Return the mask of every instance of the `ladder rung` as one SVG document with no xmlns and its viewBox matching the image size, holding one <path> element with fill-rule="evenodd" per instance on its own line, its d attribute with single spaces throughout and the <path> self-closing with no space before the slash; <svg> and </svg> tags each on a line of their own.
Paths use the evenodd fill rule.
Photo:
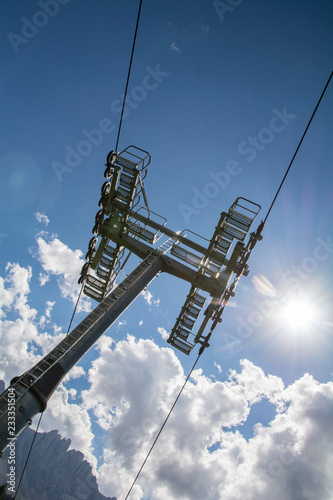
<svg viewBox="0 0 333 500">
<path fill-rule="evenodd" d="M 56 360 L 57 360 L 61 357 L 62 353 L 61 353 L 55 349 L 52 350 L 52 355 L 55 359 Z"/>
<path fill-rule="evenodd" d="M 95 290 L 89 287 L 85 286 L 84 289 L 84 293 L 91 298 L 99 301 L 102 300 L 103 296 L 103 293 L 99 292 L 96 291 L 98 290 Z"/>
<path fill-rule="evenodd" d="M 195 307 L 191 304 L 189 304 L 186 309 L 186 314 L 188 314 L 194 318 L 197 319 L 200 313 L 200 309 L 199 309 Z"/>
<path fill-rule="evenodd" d="M 99 318 L 99 316 L 95 311 L 94 309 L 89 315 L 89 317 L 94 318 L 95 318 L 95 320 Z"/>
<path fill-rule="evenodd" d="M 175 333 L 176 336 L 181 338 L 183 340 L 187 340 L 191 332 L 187 330 L 184 328 L 181 327 L 177 329 Z"/>
<path fill-rule="evenodd" d="M 93 323 L 94 325 L 95 320 L 94 322 L 91 318 L 90 319 L 88 315 L 82 322 L 82 324 L 88 327 L 89 328 Z"/>
<path fill-rule="evenodd" d="M 29 386 L 31 385 L 27 384 L 20 379 L 20 381 L 19 379 L 16 383 L 20 384 L 27 388 L 31 387 Z"/>
<path fill-rule="evenodd" d="M 116 248 L 109 246 L 107 246 L 104 250 L 103 255 L 105 255 L 111 258 L 114 258 L 116 252 Z"/>
<path fill-rule="evenodd" d="M 92 288 L 90 287 L 96 288 L 99 292 L 103 292 L 104 291 L 106 287 L 106 283 L 98 279 L 88 279 L 90 278 L 89 276 L 87 280 L 87 285 L 84 287 L 86 288 L 88 284 L 89 288 Z"/>
<path fill-rule="evenodd" d="M 118 189 L 118 193 L 122 196 L 126 198 L 127 198 L 132 194 L 131 190 L 123 188 L 124 187 L 119 187 Z"/>
<path fill-rule="evenodd" d="M 67 342 L 68 336 L 66 336 L 65 339 L 64 338 L 61 342 L 61 344 L 63 344 L 68 347 L 71 347 L 71 344 Z"/>
<path fill-rule="evenodd" d="M 106 281 L 108 281 L 111 274 L 111 270 L 109 270 L 107 271 L 99 267 L 98 267 L 96 272 L 97 276 L 101 278 Z"/>
<path fill-rule="evenodd" d="M 226 223 L 223 229 L 223 236 L 225 236 L 229 239 L 233 239 L 235 238 L 241 241 L 242 241 L 245 239 L 246 235 L 247 234 L 233 227 Z"/>
<path fill-rule="evenodd" d="M 205 273 L 211 276 L 213 276 L 220 272 L 220 267 L 216 266 L 215 265 L 211 263 L 210 265 L 209 263 L 209 267 L 205 268 Z"/>
<path fill-rule="evenodd" d="M 231 244 L 232 243 L 228 240 L 226 240 L 222 237 L 223 238 L 218 238 L 217 244 L 215 245 L 215 249 L 220 252 L 225 254 L 229 251 Z"/>
<path fill-rule="evenodd" d="M 119 180 L 120 185 L 126 187 L 124 188 L 130 189 L 133 181 L 133 176 L 128 175 L 124 173 L 122 173 L 120 177 L 120 182 Z"/>
<path fill-rule="evenodd" d="M 209 264 L 212 264 L 218 267 L 218 271 L 225 261 L 226 256 L 224 255 L 226 254 L 220 254 L 217 252 L 212 252 L 209 258 Z"/>
<path fill-rule="evenodd" d="M 120 165 L 121 166 L 134 169 L 137 165 L 137 163 L 131 161 L 126 158 L 121 156 L 117 156 L 116 161 L 116 163 Z"/>
<path fill-rule="evenodd" d="M 36 377 L 38 377 L 45 372 L 40 368 L 37 366 L 35 366 L 32 370 L 35 374 L 36 372 Z"/>
<path fill-rule="evenodd" d="M 177 348 L 184 353 L 188 355 L 189 355 L 192 349 L 193 345 L 181 340 L 177 338 L 173 338 L 170 342 L 173 346 Z"/>
<path fill-rule="evenodd" d="M 100 285 L 102 285 L 106 283 L 105 280 L 101 279 L 98 278 L 89 274 L 88 273 L 87 279 L 87 283 L 92 285 L 94 286 L 95 284 Z"/>
<path fill-rule="evenodd" d="M 253 221 L 253 219 L 239 212 L 232 210 L 230 210 L 230 214 L 232 214 L 228 217 L 230 221 L 231 220 L 234 225 L 240 224 L 246 228 L 247 228 L 247 231 L 251 225 Z"/>
<path fill-rule="evenodd" d="M 191 299 L 191 301 L 197 305 L 201 308 L 202 308 L 206 300 L 206 298 L 202 296 L 200 296 L 197 292 Z"/>
<path fill-rule="evenodd" d="M 109 306 L 111 306 L 115 301 L 116 300 L 115 297 L 111 296 L 113 295 L 112 294 L 108 295 L 104 300 L 103 303 Z M 103 313 L 105 312 L 104 310 Z"/>
<path fill-rule="evenodd" d="M 186 327 L 187 328 L 191 330 L 193 327 L 195 323 L 195 321 L 185 316 L 184 316 L 180 319 L 180 323 Z"/>
<path fill-rule="evenodd" d="M 113 264 L 113 259 L 110 259 L 103 255 L 100 260 L 98 264 L 110 270 Z"/>
<path fill-rule="evenodd" d="M 78 330 L 77 329 L 76 327 L 70 334 L 72 338 L 73 337 L 76 341 L 77 340 L 82 337 L 83 333 Z"/>
</svg>

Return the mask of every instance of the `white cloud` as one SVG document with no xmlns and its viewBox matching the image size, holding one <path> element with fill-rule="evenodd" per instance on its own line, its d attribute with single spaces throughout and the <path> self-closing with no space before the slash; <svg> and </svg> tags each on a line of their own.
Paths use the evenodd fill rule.
<svg viewBox="0 0 333 500">
<path fill-rule="evenodd" d="M 81 258 L 83 253 L 79 250 L 72 250 L 66 245 L 60 241 L 57 237 L 52 236 L 49 242 L 43 236 L 37 236 L 38 249 L 36 255 L 46 274 L 40 276 L 40 282 L 43 286 L 47 280 L 46 276 L 54 275 L 58 277 L 58 286 L 63 297 L 70 298 L 73 304 L 77 304 L 76 303 L 81 287 L 77 282 L 82 267 L 85 261 Z M 86 296 L 82 295 L 78 307 L 78 311 L 91 311 L 91 301 Z"/>
<path fill-rule="evenodd" d="M 0 278 L 0 315 L 1 319 L 0 324 L 0 379 L 4 380 L 7 386 L 14 376 L 20 375 L 35 364 L 38 360 L 60 342 L 64 336 L 59 327 L 53 323 L 51 316 L 55 302 L 46 301 L 44 314 L 39 317 L 37 310 L 33 309 L 29 304 L 30 286 L 32 275 L 31 267 L 25 268 L 18 265 L 9 263 L 6 267 L 6 279 Z M 74 396 L 61 384 L 48 403 L 48 408 L 43 418 L 41 428 L 43 430 L 59 429 L 62 435 L 71 438 L 72 442 L 71 447 L 82 450 L 94 466 L 98 463 L 92 453 L 92 442 L 93 436 L 90 429 L 90 421 L 88 413 L 80 405 L 70 405 L 68 401 L 69 395 Z M 83 367 L 75 366 L 66 378 L 77 378 L 85 374 Z M 15 320 L 6 319 L 9 314 L 17 316 Z M 47 326 L 48 332 L 44 331 Z"/>
<path fill-rule="evenodd" d="M 49 223 L 50 222 L 48 218 L 45 214 L 38 212 L 35 215 L 35 217 L 39 223 L 43 223 L 47 226 Z"/>
<path fill-rule="evenodd" d="M 204 375 L 201 369 L 195 371 L 166 426 L 153 452 L 154 458 L 148 461 L 130 498 L 138 500 L 152 496 L 158 500 L 169 498 L 180 498 L 186 500 L 214 500 L 243 498 L 265 500 L 328 498 L 328 492 L 333 492 L 333 485 L 328 478 L 333 454 L 333 431 L 320 436 L 321 429 L 328 429 L 333 415 L 333 384 L 320 384 L 307 375 L 285 390 L 281 378 L 265 374 L 263 370 L 244 359 L 239 372 L 231 371 L 226 382 L 214 381 Z M 110 490 L 122 497 L 142 463 L 148 450 L 184 380 L 183 370 L 173 352 L 167 348 L 159 349 L 152 341 L 129 338 L 116 344 L 105 337 L 100 345 L 101 357 L 94 361 L 89 373 L 90 389 L 82 395 L 87 409 L 93 409 L 100 426 L 110 434 L 104 451 L 104 463 L 98 470 L 100 484 L 105 495 Z M 268 426 L 256 425 L 254 437 L 247 441 L 235 428 L 246 421 L 253 405 L 263 398 L 277 405 L 278 413 Z M 303 496 L 296 497 L 296 485 L 303 480 L 308 486 L 301 489 Z M 307 470 L 315 456 L 318 464 L 311 473 Z M 306 493 L 309 483 L 307 476 L 318 487 Z M 327 451 L 321 452 L 325 439 Z M 320 491 L 322 495 L 316 496 L 315 491 Z"/>
<path fill-rule="evenodd" d="M 219 373 L 222 373 L 222 369 L 220 365 L 214 361 L 214 366 L 217 367 Z"/>
<path fill-rule="evenodd" d="M 169 333 L 162 327 L 158 327 L 157 330 L 160 335 L 161 335 L 164 340 L 167 340 L 169 337 Z"/>
<path fill-rule="evenodd" d="M 51 302 L 53 301 L 47 301 L 46 303 L 45 316 L 48 318 L 50 318 L 53 307 L 54 307 L 55 301 Z"/>
<path fill-rule="evenodd" d="M 194 371 L 133 491 L 132 500 L 175 498 L 185 500 L 237 500 L 242 497 L 251 500 L 326 500 L 333 497 L 333 482 L 331 475 L 333 464 L 333 383 L 320 383 L 307 374 L 286 388 L 280 378 L 266 373 L 248 360 L 243 359 L 238 370 L 231 370 L 225 381 L 217 381 L 205 375 L 201 368 Z M 78 365 L 72 370 L 51 398 L 42 421 L 42 431 L 58 428 L 62 435 L 71 438 L 73 447 L 82 451 L 96 469 L 102 491 L 107 496 L 111 490 L 119 499 L 125 495 L 185 379 L 183 369 L 173 350 L 167 347 L 160 348 L 151 340 L 137 340 L 132 336 L 118 342 L 105 335 L 97 342 L 99 357 L 92 362 L 87 381 L 84 369 Z M 1 361 L 0 374 L 7 382 L 14 376 L 20 374 L 40 358 L 39 352 L 47 353 L 64 335 L 52 319 L 54 302 L 46 301 L 42 315 L 30 305 L 30 285 L 33 271 L 18 264 L 7 264 L 5 277 L 0 279 L 0 357 Z M 54 237 L 49 243 L 39 235 L 39 258 L 45 272 L 60 278 L 70 273 L 72 264 L 80 261 L 80 256 Z M 255 425 L 253 438 L 245 439 L 238 429 L 247 422 L 252 406 L 264 398 L 277 408 L 269 425 Z M 92 422 L 102 435 L 102 464 L 98 467 L 93 446 Z M 87 390 L 72 389 L 70 380 L 79 377 L 86 383 Z M 164 338 L 168 333 L 160 326 L 158 331 Z M 153 303 L 152 294 L 145 296 Z M 219 373 L 222 367 L 215 361 Z"/>
<path fill-rule="evenodd" d="M 0 298 L 2 296 L 0 316 L 2 320 L 0 323 L 0 356 L 1 362 L 0 373 L 0 377 L 8 382 L 12 378 L 32 366 L 41 356 L 41 354 L 36 354 L 37 350 L 45 354 L 61 339 L 63 335 L 52 323 L 50 319 L 51 311 L 54 303 L 48 301 L 46 304 L 45 314 L 38 317 L 38 311 L 29 305 L 30 281 L 32 277 L 32 268 L 24 268 L 18 265 L 9 263 L 6 267 L 6 275 L 5 280 L 0 279 Z M 13 313 L 17 316 L 15 320 L 11 320 L 7 319 L 7 315 Z M 53 333 L 52 335 L 44 331 L 46 323 Z"/>
<path fill-rule="evenodd" d="M 101 352 L 101 357 L 94 361 L 89 372 L 90 389 L 82 393 L 84 404 L 87 409 L 92 408 L 101 428 L 110 430 L 107 446 L 104 451 L 105 463 L 100 470 L 100 474 L 106 489 L 124 494 L 124 488 L 130 483 L 138 457 L 142 456 L 141 449 L 146 443 L 151 441 L 153 434 L 158 428 L 171 404 L 176 390 L 183 381 L 183 374 L 181 366 L 173 351 L 167 348 L 161 349 L 150 340 L 136 340 L 130 336 L 125 340 L 113 345 L 111 339 L 104 338 L 98 345 Z"/>
<path fill-rule="evenodd" d="M 63 382 L 65 383 L 72 379 L 77 379 L 81 377 L 86 375 L 86 373 L 82 366 L 75 365 L 65 377 L 64 376 Z"/>
<path fill-rule="evenodd" d="M 49 274 L 40 272 L 38 280 L 39 280 L 40 286 L 44 286 L 50 279 L 50 275 Z"/>
<path fill-rule="evenodd" d="M 160 303 L 160 299 L 153 299 L 153 295 L 152 294 L 149 290 L 145 289 L 140 293 L 146 301 L 150 307 L 152 305 L 158 307 Z"/>
<path fill-rule="evenodd" d="M 170 44 L 170 49 L 173 51 L 178 52 L 176 53 L 181 53 L 181 51 L 178 47 L 175 42 L 174 42 Z"/>
<path fill-rule="evenodd" d="M 5 283 L 4 279 L 0 276 L 0 307 L 6 309 L 10 307 L 13 301 L 13 295 L 10 291 L 5 288 Z M 0 308 L 0 317 L 4 316 L 5 314 L 4 310 Z"/>
<path fill-rule="evenodd" d="M 97 464 L 97 460 L 93 453 L 92 443 L 94 436 L 91 429 L 91 421 L 88 413 L 81 405 L 70 402 L 73 397 L 72 389 L 68 390 L 61 384 L 48 402 L 48 410 L 43 419 L 41 425 L 41 431 L 44 432 L 55 429 L 59 430 L 60 434 L 71 439 L 71 443 L 70 448 L 82 451 L 85 455 L 86 459 L 90 461 L 91 465 L 95 468 Z"/>
<path fill-rule="evenodd" d="M 69 395 L 71 399 L 75 400 L 76 399 L 77 391 L 78 390 L 71 388 L 73 389 L 69 389 L 68 392 Z"/>
<path fill-rule="evenodd" d="M 52 323 L 51 322 L 50 317 L 51 319 L 51 313 L 55 303 L 55 301 L 47 301 L 45 304 L 45 310 L 44 315 L 41 316 L 38 324 L 44 327 L 48 324 Z"/>
</svg>

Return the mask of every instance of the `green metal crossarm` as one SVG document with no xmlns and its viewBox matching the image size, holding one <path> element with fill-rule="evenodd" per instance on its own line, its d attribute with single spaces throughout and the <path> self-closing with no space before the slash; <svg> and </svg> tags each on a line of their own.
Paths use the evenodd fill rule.
<svg viewBox="0 0 333 500">
<path fill-rule="evenodd" d="M 248 259 L 247 251 L 250 243 L 245 247 L 243 243 L 257 214 L 262 207 L 244 198 L 237 198 L 227 213 L 222 212 L 208 247 L 200 263 L 197 256 L 183 249 L 172 252 L 176 256 L 199 268 L 198 274 L 211 274 L 214 270 L 224 291 L 219 295 L 215 295 L 204 313 L 204 317 L 196 335 L 191 332 L 198 314 L 194 320 L 188 319 L 191 302 L 190 296 L 193 288 L 187 297 L 169 337 L 168 342 L 186 354 L 190 354 L 195 344 L 199 343 L 207 347 L 206 337 L 204 333 L 211 319 L 213 323 L 209 336 L 221 318 L 225 305 L 221 308 L 222 297 L 225 302 L 226 297 L 230 298 L 232 289 L 232 293 L 238 282 L 240 275 L 249 273 L 246 263 Z M 225 258 L 235 239 L 238 240 L 233 250 L 230 260 Z M 231 287 L 229 286 L 233 273 L 236 273 L 237 277 Z M 251 234 L 250 242 L 254 238 Z M 190 340 L 194 335 L 194 341 Z"/>
<path fill-rule="evenodd" d="M 147 172 L 147 168 L 150 162 L 150 157 L 149 153 L 139 148 L 130 146 L 120 153 L 110 152 L 107 157 L 105 176 L 112 178 L 103 184 L 100 204 L 102 208 L 96 215 L 93 232 L 102 237 L 96 250 L 93 248 L 88 250 L 87 257 L 88 261 L 82 269 L 82 273 L 79 282 L 87 281 L 84 287 L 84 293 L 98 301 L 102 300 L 111 287 L 116 278 L 121 266 L 120 260 L 124 254 L 124 248 L 119 245 L 112 249 L 109 244 L 110 236 L 114 233 L 123 234 L 129 225 L 129 213 L 139 201 L 141 192 L 147 204 L 146 196 L 144 191 L 143 180 Z M 143 230 L 142 235 L 147 236 L 147 232 Z M 97 276 L 92 273 L 91 269 L 96 271 Z M 107 226 L 108 231 L 104 232 Z"/>
<path fill-rule="evenodd" d="M 96 270 L 97 277 L 89 274 L 84 290 L 87 295 L 101 301 L 111 287 L 120 268 L 121 256 L 125 250 L 138 256 L 143 259 L 150 252 L 162 255 L 163 271 L 189 282 L 191 288 L 168 340 L 171 344 L 188 354 L 196 343 L 205 344 L 204 331 L 210 321 L 217 317 L 222 298 L 228 289 L 233 274 L 239 277 L 248 273 L 247 262 L 251 244 L 243 247 L 251 226 L 261 207 L 245 198 L 239 196 L 226 212 L 222 212 L 211 239 L 209 240 L 187 230 L 176 232 L 166 227 L 166 219 L 151 211 L 144 189 L 143 180 L 147 173 L 147 167 L 150 162 L 150 155 L 146 151 L 131 146 L 122 152 L 115 155 L 110 153 L 108 157 L 113 169 L 109 196 L 103 214 L 107 216 L 104 220 L 100 220 L 100 214 L 95 215 L 101 240 L 96 252 L 89 265 Z M 202 295 L 203 303 L 195 303 L 198 292 L 209 294 L 212 298 L 210 305 L 206 308 L 201 324 L 195 335 L 192 331 L 195 323 L 201 314 L 206 297 Z M 136 208 L 142 193 L 146 207 Z M 169 238 L 157 248 L 156 243 L 161 236 Z M 171 256 L 166 257 L 165 253 L 170 250 Z M 193 337 L 193 344 L 189 339 Z M 227 256 L 231 251 L 231 257 Z"/>
<path fill-rule="evenodd" d="M 213 298 L 213 299 L 205 314 L 205 318 L 202 324 L 199 329 L 194 341 L 196 343 L 202 340 L 203 333 L 209 321 L 213 316 L 216 312 L 228 287 L 233 274 L 234 270 L 244 247 L 244 245 L 242 242 L 238 242 L 235 247 L 227 267 L 223 272 L 223 280 L 221 284 L 224 288 L 223 293 L 218 297 Z"/>
</svg>

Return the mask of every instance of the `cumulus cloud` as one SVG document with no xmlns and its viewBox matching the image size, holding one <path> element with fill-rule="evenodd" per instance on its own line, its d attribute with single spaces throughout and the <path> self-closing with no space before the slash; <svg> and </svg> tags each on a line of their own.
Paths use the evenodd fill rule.
<svg viewBox="0 0 333 500">
<path fill-rule="evenodd" d="M 133 490 L 132 500 L 173 498 L 183 500 L 237 500 L 242 497 L 251 500 L 326 500 L 333 496 L 333 481 L 331 477 L 333 462 L 333 383 L 319 383 L 308 373 L 285 388 L 281 378 L 266 373 L 258 366 L 244 358 L 237 369 L 230 370 L 223 381 L 207 376 L 201 368 L 194 371 Z M 168 347 L 161 348 L 151 340 L 137 339 L 131 335 L 118 342 L 107 336 L 101 337 L 97 343 L 98 357 L 91 362 L 88 374 L 79 365 L 71 371 L 50 400 L 42 422 L 42 431 L 58 429 L 62 435 L 72 440 L 72 447 L 81 450 L 94 466 L 102 492 L 107 496 L 111 490 L 119 498 L 124 497 L 173 403 L 185 379 L 183 368 L 174 351 Z M 62 330 L 51 320 L 55 302 L 46 300 L 40 313 L 30 305 L 30 286 L 33 274 L 33 268 L 11 263 L 6 266 L 6 275 L 0 278 L 0 374 L 7 382 L 31 366 L 63 338 Z M 73 267 L 80 265 L 81 253 L 70 249 L 54 236 L 48 241 L 46 234 L 38 236 L 38 259 L 47 275 L 59 278 L 61 294 L 71 300 Z M 263 400 L 269 402 L 276 410 L 272 420 L 266 425 L 257 423 L 250 438 L 246 439 L 241 432 L 243 424 L 247 423 L 253 406 Z M 101 438 L 98 459 L 93 447 L 94 430 Z M 169 334 L 160 326 L 157 330 L 163 338 Z M 80 379 L 81 385 L 70 386 L 72 379 Z M 148 305 L 153 305 L 153 296 L 146 294 Z M 215 361 L 216 370 L 221 373 L 221 366 Z"/>
<path fill-rule="evenodd" d="M 30 306 L 30 282 L 32 278 L 32 267 L 23 268 L 18 264 L 9 263 L 6 267 L 6 276 L 0 278 L 0 378 L 4 380 L 7 386 L 14 376 L 20 375 L 35 364 L 57 344 L 62 340 L 65 334 L 61 330 L 52 320 L 52 312 L 55 302 L 46 300 L 44 313 L 39 315 L 37 310 Z M 89 416 L 86 410 L 78 405 L 68 404 L 69 396 L 73 396 L 73 392 L 70 392 L 61 384 L 49 402 L 48 409 L 43 418 L 41 428 L 43 430 L 58 429 L 63 435 L 72 439 L 71 447 L 82 450 L 93 466 L 98 463 L 92 453 L 92 445 L 93 435 L 90 429 L 91 424 Z M 76 366 L 71 371 L 64 381 L 86 375 L 82 367 Z M 15 320 L 7 318 L 15 316 Z"/>
<path fill-rule="evenodd" d="M 219 381 L 205 375 L 201 368 L 194 371 L 133 491 L 132 500 L 175 498 L 185 500 L 237 500 L 242 497 L 251 500 L 325 500 L 333 494 L 333 484 L 330 473 L 333 465 L 333 383 L 320 383 L 307 374 L 286 388 L 280 378 L 266 373 L 248 360 L 241 360 L 239 370 L 231 370 L 224 381 Z M 117 342 L 106 335 L 97 342 L 99 357 L 94 360 L 88 373 L 88 384 L 84 392 L 70 387 L 70 379 L 85 376 L 84 370 L 79 367 L 74 368 L 52 397 L 42 422 L 42 431 L 57 428 L 63 436 L 71 438 L 73 447 L 82 451 L 95 468 L 102 492 L 106 495 L 112 490 L 119 499 L 125 495 L 179 391 L 185 379 L 184 371 L 173 350 L 167 347 L 160 348 L 151 340 L 136 339 L 132 336 Z M 23 268 L 16 264 L 9 264 L 5 279 L 0 279 L 0 295 L 3 299 L 1 329 L 2 368 L 7 380 L 38 360 L 31 343 L 46 348 L 54 337 L 38 330 L 39 314 L 29 304 L 31 268 Z M 264 398 L 277 408 L 275 415 L 268 425 L 256 424 L 253 437 L 246 439 L 239 430 L 249 417 L 252 407 Z M 102 459 L 99 466 L 93 447 L 93 423 L 105 437 L 102 441 Z M 51 326 L 53 302 L 46 302 L 43 317 Z M 14 322 L 6 319 L 7 313 L 14 311 L 19 318 Z"/>
<path fill-rule="evenodd" d="M 162 327 L 158 327 L 157 330 L 158 332 L 164 340 L 167 340 L 169 337 L 169 333 L 165 330 L 166 329 Z"/>
<path fill-rule="evenodd" d="M 62 339 L 62 334 L 50 322 L 50 313 L 53 306 L 53 302 L 46 302 L 45 314 L 38 317 L 38 311 L 30 306 L 28 298 L 30 291 L 30 281 L 32 277 L 32 267 L 25 268 L 17 264 L 8 263 L 6 267 L 6 279 L 0 278 L 0 295 L 1 301 L 0 320 L 0 356 L 1 360 L 0 377 L 7 381 L 30 367 L 58 341 Z M 44 331 L 47 322 L 51 333 Z M 15 315 L 16 319 L 7 319 L 7 315 Z"/>
<path fill-rule="evenodd" d="M 40 275 L 40 283 L 42 287 L 51 275 L 57 276 L 59 289 L 63 297 L 68 298 L 75 304 L 80 291 L 80 286 L 77 282 L 82 267 L 85 261 L 82 258 L 82 252 L 79 250 L 73 250 L 63 243 L 55 236 L 51 237 L 49 242 L 45 236 L 38 235 L 37 240 L 38 249 L 35 255 L 41 264 L 45 274 Z M 91 301 L 86 296 L 82 296 L 78 308 L 78 312 L 83 311 L 87 312 L 91 310 Z"/>
<path fill-rule="evenodd" d="M 38 281 L 39 279 L 40 286 L 44 286 L 50 279 L 50 275 L 47 273 L 43 273 L 41 272 L 40 271 Z"/>
<path fill-rule="evenodd" d="M 43 223 L 47 226 L 49 223 L 50 222 L 47 216 L 44 214 L 40 212 L 37 212 L 35 215 L 35 217 L 39 223 Z"/>
<path fill-rule="evenodd" d="M 79 404 L 72 402 L 73 397 L 77 394 L 70 389 L 68 390 L 61 384 L 48 402 L 48 411 L 43 418 L 41 426 L 41 431 L 45 432 L 55 429 L 59 430 L 60 434 L 71 439 L 71 445 L 70 447 L 81 451 L 85 454 L 85 458 L 90 462 L 94 469 L 97 467 L 97 460 L 93 452 L 92 442 L 94 438 L 91 428 L 91 421 L 88 412 Z"/>
<path fill-rule="evenodd" d="M 160 303 L 160 299 L 154 299 L 152 294 L 149 290 L 145 289 L 140 293 L 146 301 L 149 306 L 153 305 L 157 307 L 158 307 Z"/>
<path fill-rule="evenodd" d="M 158 500 L 173 498 L 188 500 L 256 499 L 265 500 L 326 499 L 333 488 L 329 474 L 333 453 L 333 431 L 320 435 L 323 426 L 328 427 L 333 415 L 333 384 L 320 384 L 307 375 L 285 389 L 280 377 L 268 375 L 248 360 L 242 360 L 239 371 L 231 370 L 225 382 L 215 381 L 203 374 L 201 369 L 195 370 L 153 452 L 154 457 L 148 461 L 130 498 L 138 500 L 152 496 Z M 108 442 L 103 454 L 104 462 L 98 470 L 100 484 L 103 492 L 114 491 L 120 497 L 126 495 L 128 486 L 139 469 L 185 378 L 182 367 L 170 348 L 158 348 L 151 340 L 136 340 L 130 336 L 126 340 L 116 343 L 105 337 L 99 345 L 101 356 L 95 360 L 89 373 L 90 389 L 82 393 L 85 407 L 93 411 L 98 423 L 108 434 Z M 251 407 L 264 398 L 277 406 L 275 418 L 267 426 L 257 425 L 253 437 L 247 440 L 237 429 L 240 424 L 245 423 L 251 411 Z M 319 465 L 309 471 L 313 459 Z M 317 486 L 309 488 L 310 481 Z"/>
</svg>

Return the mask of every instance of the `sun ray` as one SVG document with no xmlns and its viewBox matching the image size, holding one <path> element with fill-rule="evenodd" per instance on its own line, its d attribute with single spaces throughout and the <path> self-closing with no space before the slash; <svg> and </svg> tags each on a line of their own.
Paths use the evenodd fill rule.
<svg viewBox="0 0 333 500">
<path fill-rule="evenodd" d="M 283 297 L 277 314 L 277 318 L 281 326 L 288 328 L 289 331 L 304 334 L 313 332 L 320 323 L 320 307 L 310 295 L 303 293 L 299 293 L 295 294 L 291 294 Z"/>
</svg>

